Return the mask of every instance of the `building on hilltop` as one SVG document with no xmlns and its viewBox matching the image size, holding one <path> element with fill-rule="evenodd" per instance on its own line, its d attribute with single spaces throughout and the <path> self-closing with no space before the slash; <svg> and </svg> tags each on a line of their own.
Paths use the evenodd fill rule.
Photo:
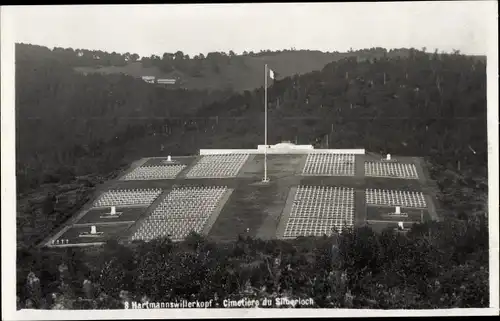
<svg viewBox="0 0 500 321">
<path fill-rule="evenodd" d="M 144 76 L 140 77 L 143 78 L 141 79 L 148 83 L 154 84 L 156 79 L 156 77 L 154 76 Z"/>
<path fill-rule="evenodd" d="M 181 73 L 176 70 L 174 70 L 174 71 L 168 74 L 167 77 L 157 78 L 156 80 L 156 84 L 160 86 L 167 86 L 165 87 L 177 86 L 181 84 L 182 77 L 183 77 L 182 73 Z"/>
<path fill-rule="evenodd" d="M 163 78 L 158 78 L 156 81 L 157 84 L 160 85 L 173 85 L 177 84 L 178 81 L 179 80 L 170 78 L 171 79 Z"/>
<path fill-rule="evenodd" d="M 175 86 L 179 84 L 180 83 L 179 78 L 158 78 L 154 76 L 141 76 L 142 80 L 146 82 L 151 84 L 155 84 L 161 86 Z"/>
</svg>

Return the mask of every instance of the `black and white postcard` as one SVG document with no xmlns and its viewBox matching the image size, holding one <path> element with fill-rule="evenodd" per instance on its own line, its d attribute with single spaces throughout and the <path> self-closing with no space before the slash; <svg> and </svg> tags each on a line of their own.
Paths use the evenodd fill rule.
<svg viewBox="0 0 500 321">
<path fill-rule="evenodd" d="M 279 3 L 6 6 L 1 8 L 2 174 L 2 319 L 10 320 L 201 318 L 487 315 L 498 314 L 498 4 L 494 1 L 407 2 Z"/>
</svg>

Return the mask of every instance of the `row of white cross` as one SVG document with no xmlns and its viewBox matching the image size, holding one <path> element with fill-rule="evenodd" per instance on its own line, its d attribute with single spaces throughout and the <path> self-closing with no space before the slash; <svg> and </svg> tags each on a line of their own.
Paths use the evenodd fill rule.
<svg viewBox="0 0 500 321">
<path fill-rule="evenodd" d="M 211 177 L 215 178 L 232 177 L 236 176 L 248 158 L 249 154 L 230 154 L 228 155 L 204 155 L 186 174 L 186 178 L 204 178 Z"/>
<path fill-rule="evenodd" d="M 305 166 L 303 170 L 303 175 L 342 175 L 353 176 L 355 173 L 355 158 L 354 154 L 330 154 L 311 153 L 307 155 Z"/>
<path fill-rule="evenodd" d="M 145 180 L 168 179 L 174 179 L 187 165 L 157 165 L 155 166 L 145 166 L 139 167 L 134 170 L 123 177 L 122 180 Z"/>
<path fill-rule="evenodd" d="M 136 232 L 132 237 L 133 240 L 141 240 L 148 241 L 157 237 L 168 236 L 175 240 L 181 239 L 187 236 L 192 231 L 199 233 L 202 231 L 207 219 L 207 217 L 194 220 L 190 219 L 190 220 L 183 219 L 175 220 L 161 220 L 147 219 Z"/>
<path fill-rule="evenodd" d="M 331 235 L 334 227 L 341 229 L 343 225 L 352 226 L 354 214 L 354 189 L 352 188 L 321 186 L 299 186 L 296 192 L 289 219 L 286 223 L 284 235 L 285 238 L 295 237 L 303 235 L 313 235 L 320 236 L 324 234 Z"/>
<path fill-rule="evenodd" d="M 353 218 L 348 218 L 343 220 L 335 219 L 318 219 L 296 218 L 291 218 L 286 227 L 284 235 L 285 238 L 312 235 L 316 236 L 329 235 L 333 234 L 334 230 L 341 231 L 343 227 L 349 227 L 353 225 Z"/>
<path fill-rule="evenodd" d="M 389 163 L 379 162 L 365 162 L 365 175 L 369 176 L 390 177 L 396 177 L 412 179 L 417 179 L 418 177 L 416 166 L 413 164 Z"/>
<path fill-rule="evenodd" d="M 130 205 L 149 205 L 162 193 L 162 189 L 124 189 L 122 190 L 111 190 L 104 193 L 101 196 L 93 205 L 97 207 L 102 206 Z"/>
<path fill-rule="evenodd" d="M 201 232 L 206 222 L 222 197 L 227 190 L 227 186 L 214 186 L 210 187 L 177 187 L 172 190 L 137 230 L 131 239 L 138 239 L 149 240 L 156 237 L 169 235 L 174 239 L 181 239 L 188 235 L 191 231 Z"/>
<path fill-rule="evenodd" d="M 291 238 L 299 236 L 312 235 L 320 236 L 325 234 L 332 235 L 334 226 L 339 231 L 344 226 L 351 227 L 354 222 L 354 189 L 350 188 L 336 187 L 331 187 L 299 186 L 297 190 L 288 221 L 286 223 L 284 235 L 285 238 Z M 414 192 L 372 189 L 366 189 L 366 204 L 379 205 L 394 206 L 394 212 L 389 214 L 395 217 L 407 217 L 407 213 L 401 212 L 401 207 L 427 207 L 423 193 L 419 192 Z M 404 229 L 404 222 L 398 222 L 399 229 Z"/>
<path fill-rule="evenodd" d="M 236 176 L 241 168 L 248 158 L 249 154 L 225 154 L 221 155 L 204 155 L 186 174 L 186 178 L 215 178 L 232 177 Z M 355 173 L 355 154 L 309 153 L 303 171 L 303 175 L 324 175 L 353 176 Z M 122 180 L 140 180 L 171 179 L 175 178 L 186 166 L 173 163 L 170 155 L 167 160 L 163 162 L 165 165 L 142 166 L 137 168 L 123 177 Z M 373 162 L 365 163 L 365 171 L 367 176 L 389 176 L 407 178 L 417 178 L 416 168 L 413 164 L 383 163 L 383 161 L 391 161 L 391 155 L 387 154 L 386 158 L 379 163 Z"/>
<path fill-rule="evenodd" d="M 303 170 L 303 175 L 347 176 L 351 176 L 355 175 L 355 154 L 342 154 L 320 153 L 311 153 L 307 155 L 306 163 Z M 418 178 L 417 170 L 414 164 L 404 164 L 387 161 L 392 161 L 391 155 L 387 154 L 385 159 L 377 162 L 365 162 L 365 175 L 370 176 L 395 177 L 414 179 Z"/>
<path fill-rule="evenodd" d="M 58 239 L 56 240 L 52 240 L 51 243 L 53 245 L 58 245 L 69 244 L 69 239 Z"/>
<path fill-rule="evenodd" d="M 365 195 L 367 204 L 375 205 L 396 206 L 406 207 L 421 208 L 426 208 L 427 206 L 424 194 L 420 192 L 408 191 L 391 190 L 371 189 L 367 189 Z"/>
</svg>

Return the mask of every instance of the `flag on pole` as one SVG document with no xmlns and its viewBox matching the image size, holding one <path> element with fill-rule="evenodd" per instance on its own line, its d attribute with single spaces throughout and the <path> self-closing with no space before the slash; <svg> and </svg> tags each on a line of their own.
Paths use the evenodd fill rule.
<svg viewBox="0 0 500 321">
<path fill-rule="evenodd" d="M 269 74 L 270 78 L 274 80 L 275 78 L 275 74 L 273 70 L 271 69 L 269 69 Z"/>
</svg>

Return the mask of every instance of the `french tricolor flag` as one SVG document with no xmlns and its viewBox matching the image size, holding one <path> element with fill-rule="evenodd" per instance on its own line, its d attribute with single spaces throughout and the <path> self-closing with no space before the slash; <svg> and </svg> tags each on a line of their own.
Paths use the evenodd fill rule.
<svg viewBox="0 0 500 321">
<path fill-rule="evenodd" d="M 274 80 L 275 78 L 275 72 L 271 69 L 269 69 L 269 77 Z"/>
</svg>

